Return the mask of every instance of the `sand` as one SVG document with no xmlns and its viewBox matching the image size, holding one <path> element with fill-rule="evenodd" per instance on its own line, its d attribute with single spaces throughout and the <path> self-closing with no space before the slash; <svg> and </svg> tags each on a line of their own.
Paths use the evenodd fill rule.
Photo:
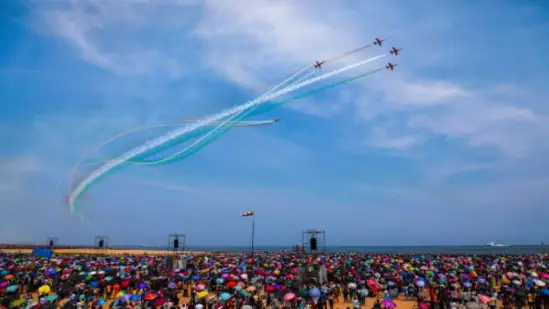
<svg viewBox="0 0 549 309">
<path fill-rule="evenodd" d="M 54 249 L 54 254 L 63 255 L 63 254 L 88 255 L 109 255 L 113 256 L 128 255 L 137 255 L 160 256 L 173 255 L 175 251 L 163 250 L 149 250 L 127 249 L 107 249 L 85 248 L 76 248 L 68 249 L 62 248 L 64 249 Z M 15 254 L 31 254 L 33 249 L 0 249 L 0 252 Z M 177 254 L 186 255 L 198 255 L 205 254 L 205 252 L 190 251 L 188 252 L 177 252 Z"/>
</svg>

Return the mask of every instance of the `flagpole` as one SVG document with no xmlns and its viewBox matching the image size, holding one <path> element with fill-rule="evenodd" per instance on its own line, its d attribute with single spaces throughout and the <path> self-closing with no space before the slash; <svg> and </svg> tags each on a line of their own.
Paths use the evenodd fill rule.
<svg viewBox="0 0 549 309">
<path fill-rule="evenodd" d="M 254 256 L 254 248 L 255 230 L 255 211 L 252 216 L 252 232 L 251 247 L 252 259 Z"/>
</svg>

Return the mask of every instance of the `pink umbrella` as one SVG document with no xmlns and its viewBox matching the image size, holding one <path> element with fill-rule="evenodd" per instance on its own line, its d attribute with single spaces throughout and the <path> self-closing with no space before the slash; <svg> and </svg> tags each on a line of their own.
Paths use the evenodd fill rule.
<svg viewBox="0 0 549 309">
<path fill-rule="evenodd" d="M 484 295 L 479 295 L 478 298 L 480 302 L 484 303 L 488 303 L 492 300 L 491 297 Z"/>
<path fill-rule="evenodd" d="M 397 307 L 396 303 L 391 300 L 387 299 L 385 299 L 381 302 L 381 306 L 385 308 L 392 309 Z"/>
<path fill-rule="evenodd" d="M 295 298 L 295 294 L 290 292 L 290 293 L 285 294 L 284 296 L 284 300 L 286 301 L 290 301 L 294 299 Z"/>
</svg>

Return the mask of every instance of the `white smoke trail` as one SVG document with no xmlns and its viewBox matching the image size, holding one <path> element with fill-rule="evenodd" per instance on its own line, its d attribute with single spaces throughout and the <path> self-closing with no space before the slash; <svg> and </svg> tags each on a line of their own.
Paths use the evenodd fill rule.
<svg viewBox="0 0 549 309">
<path fill-rule="evenodd" d="M 211 116 L 201 121 L 183 128 L 177 129 L 152 140 L 146 142 L 142 145 L 135 148 L 118 157 L 107 162 L 102 166 L 88 175 L 70 194 L 69 199 L 70 210 L 74 212 L 74 206 L 76 199 L 96 178 L 100 177 L 112 169 L 117 167 L 126 161 L 151 149 L 157 147 L 178 137 L 210 123 L 241 112 L 251 107 L 276 98 L 312 84 L 366 64 L 385 56 L 386 55 L 379 55 L 321 75 L 298 84 L 284 88 L 278 91 L 272 92 L 268 92 L 259 98 L 217 114 Z"/>
<path fill-rule="evenodd" d="M 67 183 L 69 193 L 72 190 L 74 178 L 80 166 L 84 161 L 84 160 L 92 155 L 101 149 L 105 144 L 109 143 L 118 138 L 131 132 L 139 130 L 128 131 L 122 132 L 102 142 L 93 149 L 85 154 L 72 168 L 69 176 L 69 180 Z M 262 99 L 265 96 L 279 89 L 284 86 L 290 82 L 296 77 L 305 72 L 312 67 L 312 65 L 308 65 L 303 68 L 297 72 L 288 77 L 284 80 L 267 91 L 256 100 Z M 71 209 L 73 209 L 71 201 L 74 199 L 69 198 L 69 203 Z M 213 121 L 209 124 L 215 123 L 217 121 Z M 224 118 L 223 116 L 218 119 Z"/>
</svg>

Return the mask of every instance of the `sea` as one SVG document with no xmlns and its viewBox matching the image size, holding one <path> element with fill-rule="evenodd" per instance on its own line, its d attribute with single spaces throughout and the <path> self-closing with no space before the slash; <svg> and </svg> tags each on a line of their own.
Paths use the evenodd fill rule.
<svg viewBox="0 0 549 309">
<path fill-rule="evenodd" d="M 489 254 L 498 255 L 504 254 L 513 255 L 528 255 L 549 253 L 546 246 L 538 245 L 514 245 L 502 247 L 476 246 L 467 246 L 326 246 L 326 248 L 319 248 L 318 252 L 341 253 L 362 253 L 405 254 L 443 254 L 466 255 L 485 255 Z M 184 250 L 189 251 L 214 252 L 251 252 L 251 246 L 185 246 Z M 255 246 L 253 252 L 281 252 L 284 250 L 291 252 L 292 246 Z M 131 247 L 126 246 L 122 247 L 110 246 L 114 249 L 135 249 L 158 250 L 167 250 L 166 247 L 131 246 Z"/>
</svg>

